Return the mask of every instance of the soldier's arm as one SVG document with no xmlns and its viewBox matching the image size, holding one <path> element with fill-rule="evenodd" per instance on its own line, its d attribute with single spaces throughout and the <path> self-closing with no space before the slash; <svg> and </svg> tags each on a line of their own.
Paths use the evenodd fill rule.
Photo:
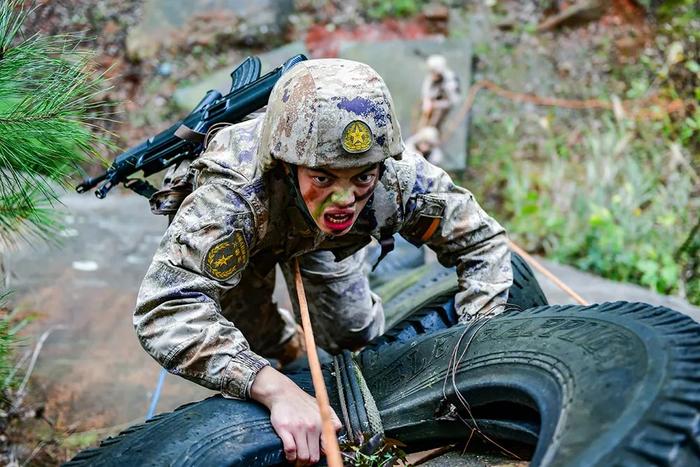
<svg viewBox="0 0 700 467">
<path fill-rule="evenodd" d="M 401 234 L 414 244 L 426 244 L 438 254 L 438 259 L 443 266 L 451 267 L 456 265 L 460 290 L 456 295 L 456 306 L 462 322 L 467 321 L 477 315 L 500 313 L 506 301 L 508 290 L 512 283 L 512 275 L 509 250 L 504 229 L 482 209 L 469 191 L 454 184 L 449 176 L 441 169 L 414 155 L 409 155 L 396 166 L 403 166 L 410 182 L 404 191 L 405 219 Z"/>
<path fill-rule="evenodd" d="M 269 363 L 251 351 L 245 338 L 235 325 L 221 315 L 219 301 L 222 293 L 239 282 L 241 273 L 247 262 L 253 239 L 253 218 L 242 199 L 225 184 L 213 182 L 200 187 L 185 200 L 161 242 L 141 286 L 133 320 L 140 342 L 150 355 L 173 374 L 177 374 L 230 397 L 247 398 L 255 375 Z"/>
</svg>

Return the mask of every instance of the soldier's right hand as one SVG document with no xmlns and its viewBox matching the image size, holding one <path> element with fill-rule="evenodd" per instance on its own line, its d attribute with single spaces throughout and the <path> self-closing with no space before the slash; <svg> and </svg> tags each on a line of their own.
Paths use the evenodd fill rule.
<svg viewBox="0 0 700 467">
<path fill-rule="evenodd" d="M 287 461 L 304 465 L 318 462 L 321 454 L 321 442 L 322 426 L 320 413 L 316 399 L 305 392 L 285 375 L 268 366 L 264 368 L 257 374 L 250 391 L 251 398 L 265 405 L 270 411 L 271 422 L 276 432 L 283 442 L 284 450 Z M 342 425 L 337 416 L 331 408 L 333 425 L 336 431 L 340 429 Z"/>
</svg>

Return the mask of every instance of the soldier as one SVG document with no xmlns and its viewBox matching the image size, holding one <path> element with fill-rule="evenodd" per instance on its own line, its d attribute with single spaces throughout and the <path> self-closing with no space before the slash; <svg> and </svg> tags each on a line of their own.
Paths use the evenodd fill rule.
<svg viewBox="0 0 700 467">
<path fill-rule="evenodd" d="M 430 55 L 427 60 L 427 64 L 429 72 L 425 78 L 422 85 L 422 112 L 419 127 L 430 126 L 440 129 L 451 108 L 459 102 L 459 82 L 454 72 L 447 67 L 447 62 L 444 56 L 440 55 Z"/>
<path fill-rule="evenodd" d="M 406 149 L 418 153 L 427 159 L 431 164 L 439 166 L 443 158 L 443 154 L 440 146 L 440 139 L 438 130 L 434 127 L 429 126 L 420 128 L 417 132 L 406 140 Z"/>
<path fill-rule="evenodd" d="M 232 398 L 251 398 L 270 408 L 272 425 L 282 440 L 288 461 L 317 462 L 322 421 L 315 400 L 262 358 L 273 357 L 286 362 L 298 356 L 300 345 L 294 315 L 277 307 L 271 299 L 275 280 L 275 264 L 280 264 L 288 284 L 294 284 L 290 264 L 295 258 L 299 259 L 317 343 L 331 353 L 359 348 L 384 331 L 381 299 L 371 291 L 363 269 L 366 246 L 373 237 L 386 246 L 397 232 L 416 245 L 427 243 L 446 266 L 457 265 L 461 289 L 455 302 L 463 322 L 504 304 L 512 277 L 504 230 L 482 210 L 468 191 L 453 184 L 447 174 L 404 148 L 391 97 L 382 79 L 367 65 L 346 60 L 328 59 L 304 61 L 282 76 L 272 91 L 265 116 L 227 127 L 214 136 L 205 153 L 192 164 L 189 175 L 195 191 L 184 200 L 162 240 L 141 286 L 134 316 L 135 329 L 144 348 L 168 370 Z"/>
</svg>

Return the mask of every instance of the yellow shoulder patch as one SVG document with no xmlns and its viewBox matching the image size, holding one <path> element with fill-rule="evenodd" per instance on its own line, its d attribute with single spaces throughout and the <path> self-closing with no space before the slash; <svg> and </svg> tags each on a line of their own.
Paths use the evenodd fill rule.
<svg viewBox="0 0 700 467">
<path fill-rule="evenodd" d="M 247 264 L 249 255 L 248 247 L 242 232 L 236 231 L 225 239 L 211 246 L 204 257 L 203 262 L 203 269 L 211 278 L 221 281 L 225 281 L 229 279 L 244 268 Z"/>
</svg>

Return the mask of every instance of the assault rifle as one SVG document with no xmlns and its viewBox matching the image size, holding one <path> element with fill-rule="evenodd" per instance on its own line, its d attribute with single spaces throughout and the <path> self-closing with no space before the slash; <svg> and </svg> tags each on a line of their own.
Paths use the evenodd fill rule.
<svg viewBox="0 0 700 467">
<path fill-rule="evenodd" d="M 240 121 L 247 115 L 266 105 L 273 87 L 282 74 L 301 61 L 306 60 L 304 55 L 299 54 L 290 58 L 282 65 L 260 78 L 261 63 L 258 57 L 249 57 L 231 72 L 232 84 L 229 93 L 224 96 L 217 90 L 210 90 L 189 115 L 166 130 L 117 156 L 110 167 L 102 174 L 93 178 L 86 178 L 76 189 L 80 194 L 96 187 L 95 194 L 100 199 L 104 198 L 112 188 L 120 183 L 139 194 L 149 198 L 157 189 L 145 180 L 134 178 L 127 178 L 142 170 L 144 178 L 187 159 L 195 159 L 203 151 L 205 137 L 210 128 L 219 123 L 235 123 Z"/>
</svg>

